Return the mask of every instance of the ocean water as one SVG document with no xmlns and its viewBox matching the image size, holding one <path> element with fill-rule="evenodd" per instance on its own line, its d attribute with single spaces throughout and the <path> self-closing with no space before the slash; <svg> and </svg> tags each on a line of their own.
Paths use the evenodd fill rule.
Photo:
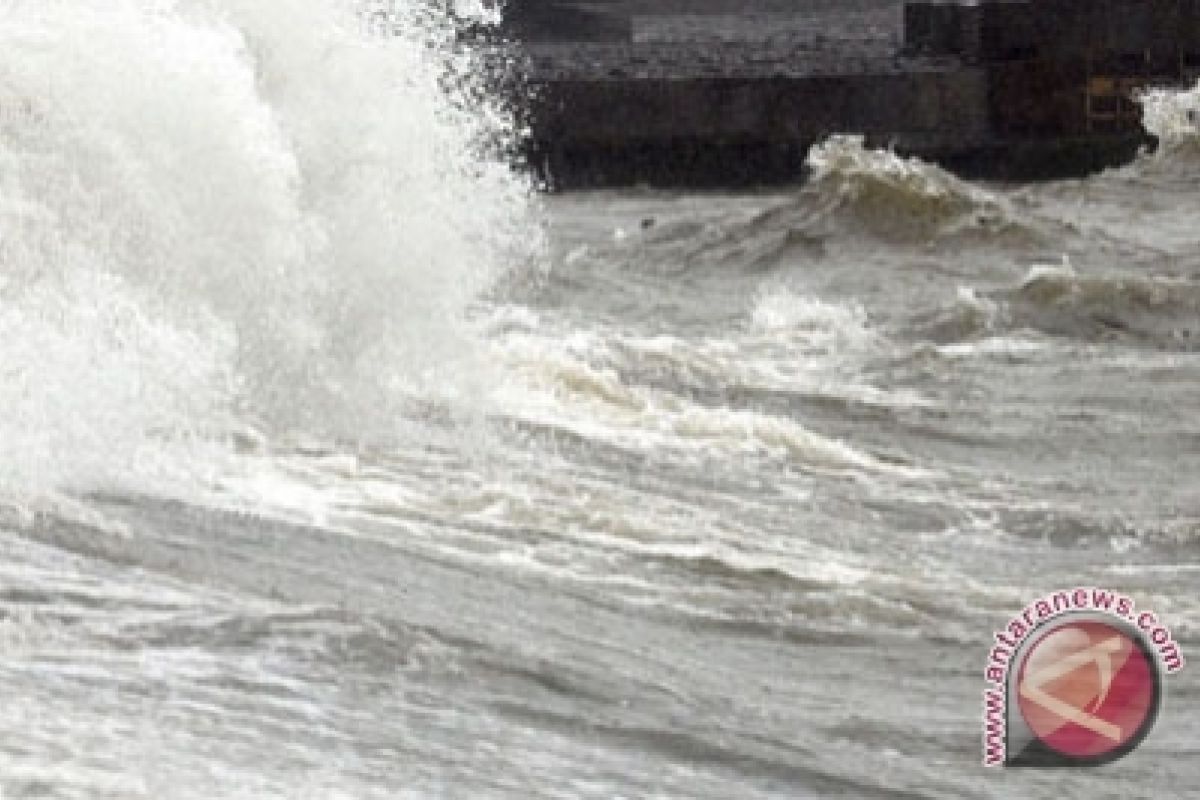
<svg viewBox="0 0 1200 800">
<path fill-rule="evenodd" d="M 1084 181 L 985 187 L 837 136 L 811 153 L 812 181 L 786 190 L 733 195 L 635 191 L 541 196 L 505 162 L 505 113 L 478 90 L 477 67 L 430 18 L 321 0 L 47 0 L 3 3 L 0 73 L 0 795 L 4 798 L 939 798 L 1200 797 L 1200 681 L 1194 667 L 1168 679 L 1168 702 L 1152 735 L 1134 755 L 1099 771 L 991 772 L 980 767 L 980 696 L 990 635 L 1033 598 L 1065 586 L 1097 584 L 1126 592 L 1167 621 L 1186 654 L 1200 646 L 1200 228 L 1196 223 L 1200 138 L 1189 120 L 1200 92 L 1158 92 L 1142 99 L 1161 150 Z"/>
</svg>

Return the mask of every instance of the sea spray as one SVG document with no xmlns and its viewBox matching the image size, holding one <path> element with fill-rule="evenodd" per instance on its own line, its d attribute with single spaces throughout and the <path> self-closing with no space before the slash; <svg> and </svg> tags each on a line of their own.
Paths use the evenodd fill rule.
<svg viewBox="0 0 1200 800">
<path fill-rule="evenodd" d="M 196 442 L 217 443 L 239 428 L 359 440 L 394 436 L 406 411 L 475 396 L 486 372 L 466 311 L 500 274 L 529 253 L 527 184 L 493 156 L 506 133 L 503 114 L 472 89 L 464 55 L 449 52 L 450 32 L 431 29 L 433 14 L 389 12 L 386 36 L 363 30 L 360 8 L 332 2 L 54 0 L 8 6 L 0 36 L 0 237 L 0 445 L 5 449 L 0 485 L 11 488 L 95 487 L 194 461 Z"/>
<path fill-rule="evenodd" d="M 1137 97 L 1142 107 L 1142 124 L 1148 132 L 1158 137 L 1162 152 L 1170 153 L 1187 147 L 1194 152 L 1200 149 L 1200 84 L 1187 90 L 1159 88 L 1144 91 Z"/>
</svg>

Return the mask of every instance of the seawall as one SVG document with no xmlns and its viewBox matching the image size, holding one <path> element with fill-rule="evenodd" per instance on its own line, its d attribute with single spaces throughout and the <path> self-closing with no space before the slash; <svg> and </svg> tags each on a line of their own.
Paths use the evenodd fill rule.
<svg viewBox="0 0 1200 800">
<path fill-rule="evenodd" d="M 1043 0 L 973 5 L 862 0 L 833 9 L 820 6 L 790 13 L 771 6 L 732 12 L 715 0 L 700 4 L 702 13 L 647 14 L 612 0 L 554 15 L 551 4 L 539 4 L 538 13 L 563 25 L 543 24 L 538 41 L 524 41 L 519 50 L 523 84 L 519 104 L 530 131 L 524 155 L 551 188 L 632 184 L 715 186 L 784 182 L 802 178 L 805 153 L 816 142 L 834 133 L 863 134 L 870 143 L 936 161 L 967 175 L 1014 179 L 1078 175 L 1128 160 L 1151 141 L 1142 130 L 1133 93 L 1142 86 L 1180 84 L 1194 79 L 1200 64 L 1200 0 Z M 572 26 L 570 13 L 586 13 L 619 21 L 599 26 Z"/>
</svg>

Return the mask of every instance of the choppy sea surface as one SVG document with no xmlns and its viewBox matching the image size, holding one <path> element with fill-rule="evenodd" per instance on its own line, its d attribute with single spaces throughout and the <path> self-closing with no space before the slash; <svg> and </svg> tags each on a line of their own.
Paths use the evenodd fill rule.
<svg viewBox="0 0 1200 800">
<path fill-rule="evenodd" d="M 393 12 L 394 37 L 325 1 L 55 0 L 5 5 L 0 58 L 0 797 L 9 798 L 937 798 L 1200 797 L 1200 670 L 1172 675 L 1160 723 L 1138 752 L 1100 771 L 989 771 L 980 766 L 980 698 L 990 634 L 1034 597 L 1071 585 L 1101 585 L 1127 593 L 1169 623 L 1184 652 L 1200 650 L 1200 137 L 1188 122 L 1197 92 L 1160 92 L 1144 98 L 1147 125 L 1163 138 L 1160 151 L 1083 181 L 985 187 L 837 136 L 810 154 L 811 181 L 771 193 L 727 195 L 639 191 L 541 196 L 501 161 L 505 115 L 472 87 L 473 66 L 427 18 Z"/>
</svg>

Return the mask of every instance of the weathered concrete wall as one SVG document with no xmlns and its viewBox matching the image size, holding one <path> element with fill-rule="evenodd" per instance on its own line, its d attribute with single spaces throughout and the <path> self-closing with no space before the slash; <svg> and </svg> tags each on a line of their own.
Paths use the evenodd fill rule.
<svg viewBox="0 0 1200 800">
<path fill-rule="evenodd" d="M 525 42 L 620 41 L 632 40 L 632 20 L 620 7 L 568 0 L 509 0 L 504 12 L 503 33 L 507 38 Z"/>
<path fill-rule="evenodd" d="M 804 154 L 811 145 L 836 133 L 864 134 L 872 144 L 891 145 L 913 153 L 956 152 L 988 141 L 987 80 L 983 70 L 967 69 L 912 73 L 832 75 L 771 79 L 714 79 L 638 81 L 566 81 L 546 86 L 538 102 L 529 157 L 548 178 L 567 185 L 617 183 L 642 180 L 667 183 L 714 184 L 797 179 L 802 173 Z"/>
<path fill-rule="evenodd" d="M 1182 53 L 1200 55 L 1200 0 L 993 0 L 976 6 L 950 2 L 911 2 L 905 8 L 906 46 L 913 52 L 955 54 L 986 61 L 1040 59 L 1071 59 L 1092 53 L 1145 57 L 1148 52 L 1150 60 L 1177 57 Z"/>
<path fill-rule="evenodd" d="M 768 11 L 745 9 L 725 14 L 670 14 L 662 13 L 634 14 L 632 18 L 633 38 L 638 42 L 678 43 L 691 42 L 795 42 L 884 40 L 898 44 L 904 28 L 900 6 L 887 5 L 879 8 L 845 8 L 833 13 L 812 10 Z"/>
<path fill-rule="evenodd" d="M 795 0 L 802 9 L 785 25 L 765 25 L 758 39 L 744 33 L 776 11 L 762 12 L 760 0 L 732 26 L 720 11 L 733 0 L 670 0 L 674 5 L 703 10 L 720 35 L 700 37 L 661 22 L 662 41 L 530 46 L 528 81 L 539 89 L 526 107 L 533 134 L 528 144 L 529 161 L 549 179 L 561 186 L 635 182 L 730 185 L 796 178 L 810 145 L 834 133 L 863 134 L 870 142 L 940 161 L 973 174 L 1018 177 L 1078 174 L 1131 157 L 1146 140 L 1128 91 L 1137 85 L 1178 81 L 1200 67 L 1200 0 L 992 0 L 981 5 L 914 2 L 900 15 L 894 0 L 855 0 L 862 8 L 848 25 L 845 12 L 808 8 L 830 0 Z M 635 13 L 641 0 L 611 0 L 611 6 Z M 890 20 L 904 20 L 903 43 Z M 849 31 L 839 39 L 828 32 Z"/>
<path fill-rule="evenodd" d="M 1183 3 L 1141 0 L 1040 0 L 1036 8 L 1028 3 L 983 6 L 983 39 L 984 57 L 999 58 L 1006 56 L 1010 47 L 1017 47 L 1019 52 L 1027 47 L 1038 57 L 1067 57 L 1092 51 L 1124 53 L 1175 51 L 1179 41 L 1178 34 L 1185 7 Z M 1014 35 L 1019 33 L 1020 41 L 1013 41 Z M 1025 23 L 1018 28 L 1018 19 Z"/>
<path fill-rule="evenodd" d="M 840 13 L 859 10 L 891 8 L 899 9 L 906 0 L 600 0 L 614 7 L 619 7 L 634 15 L 693 15 L 768 14 L 782 13 L 801 14 L 816 12 L 833 12 Z"/>
<path fill-rule="evenodd" d="M 907 4 L 904 9 L 904 50 L 910 54 L 929 55 L 951 55 L 974 60 L 978 58 L 980 50 L 980 16 L 978 7 L 965 6 L 956 2 L 918 2 Z"/>
<path fill-rule="evenodd" d="M 987 101 L 993 126 L 999 136 L 1045 136 L 1078 135 L 1087 133 L 1086 88 L 1088 75 L 1085 58 L 1075 58 L 1050 61 L 1037 60 L 1005 62 L 989 66 L 990 91 Z M 1136 130 L 1137 124 L 1135 119 L 1129 127 Z"/>
<path fill-rule="evenodd" d="M 556 141 L 577 141 L 675 137 L 754 138 L 768 141 L 817 138 L 833 133 L 898 134 L 912 133 L 939 134 L 948 138 L 979 137 L 986 134 L 986 116 L 971 110 L 986 108 L 987 82 L 981 69 L 956 70 L 878 74 L 819 75 L 796 78 L 602 81 L 560 81 L 544 88 L 537 103 L 536 128 L 540 138 Z"/>
</svg>

